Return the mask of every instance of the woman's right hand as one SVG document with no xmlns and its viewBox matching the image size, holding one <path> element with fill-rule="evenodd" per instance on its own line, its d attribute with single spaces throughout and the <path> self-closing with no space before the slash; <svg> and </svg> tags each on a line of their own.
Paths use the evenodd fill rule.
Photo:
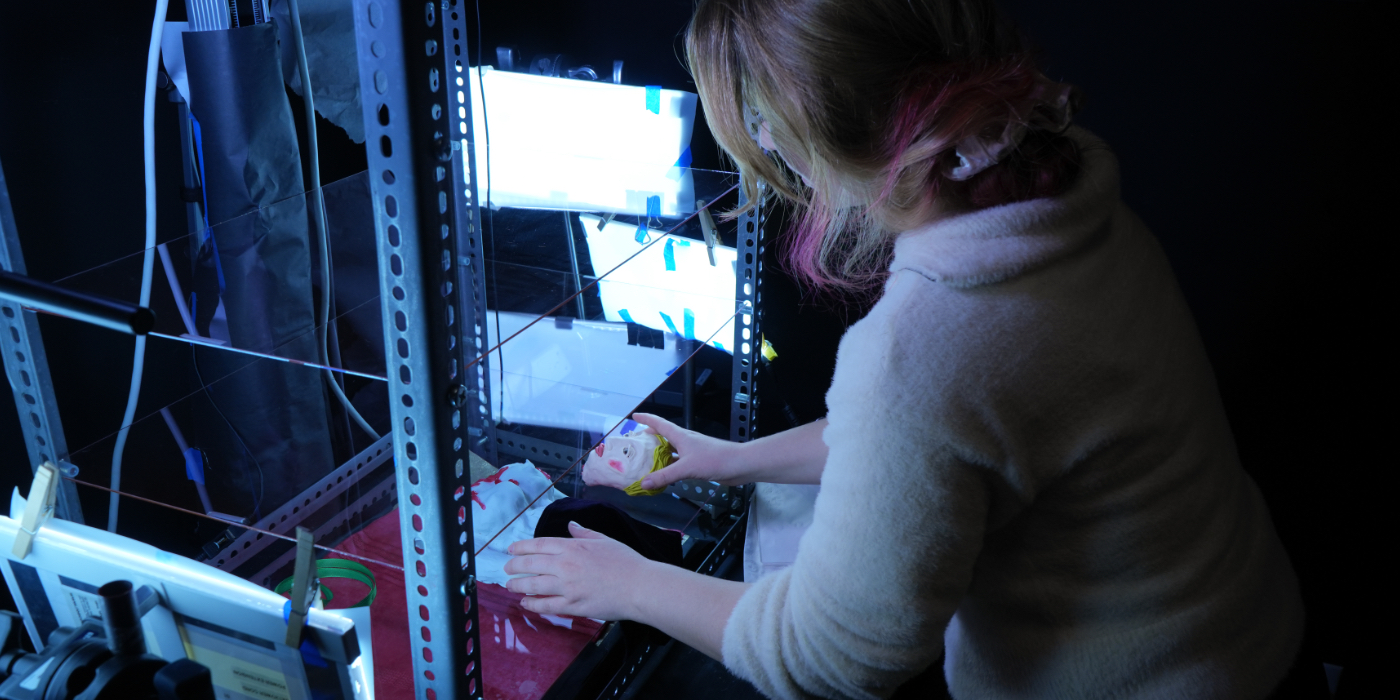
<svg viewBox="0 0 1400 700">
<path fill-rule="evenodd" d="M 641 482 L 642 488 L 649 490 L 658 489 L 684 479 L 698 479 L 717 482 L 724 485 L 738 485 L 753 480 L 744 476 L 745 470 L 742 464 L 743 444 L 714 438 L 680 427 L 669 421 L 651 414 L 636 413 L 631 417 L 638 423 L 669 441 L 679 458 L 670 465 L 647 475 Z"/>
</svg>

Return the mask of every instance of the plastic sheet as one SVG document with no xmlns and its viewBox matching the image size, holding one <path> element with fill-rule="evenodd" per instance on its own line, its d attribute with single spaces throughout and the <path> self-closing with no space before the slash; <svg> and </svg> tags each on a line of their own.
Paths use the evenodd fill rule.
<svg viewBox="0 0 1400 700">
<path fill-rule="evenodd" d="M 227 222 L 202 241 L 196 259 L 193 312 L 197 329 L 205 336 L 220 306 L 226 319 L 228 338 L 237 347 L 287 347 L 290 354 L 314 356 L 316 337 L 304 330 L 314 325 L 308 221 L 296 133 L 283 84 L 275 28 L 267 23 L 244 28 L 183 34 L 192 112 L 199 125 L 199 154 L 208 222 Z M 327 406 L 321 377 L 275 363 L 260 363 L 243 369 L 246 379 L 221 397 L 225 414 L 246 447 L 218 444 L 224 430 L 201 437 L 227 454 L 245 455 L 256 463 L 283 463 L 296 466 L 264 474 L 265 498 L 277 503 L 293 496 L 335 465 L 328 435 Z M 221 352 L 197 355 L 198 371 L 220 376 L 248 362 Z M 214 279 L 220 292 L 211 298 Z"/>
</svg>

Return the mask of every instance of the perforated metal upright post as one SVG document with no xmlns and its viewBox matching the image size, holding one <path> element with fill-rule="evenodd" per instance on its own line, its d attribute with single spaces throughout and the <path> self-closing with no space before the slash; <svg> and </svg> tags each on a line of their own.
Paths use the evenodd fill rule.
<svg viewBox="0 0 1400 700">
<path fill-rule="evenodd" d="M 474 438 L 491 444 L 485 366 L 468 366 L 484 346 L 484 307 L 476 187 L 469 170 L 472 142 L 464 5 L 457 0 L 352 0 L 379 260 L 389 388 L 416 697 L 434 699 L 480 698 L 483 690 L 478 632 L 471 513 L 463 496 L 469 489 L 468 451 Z"/>
<path fill-rule="evenodd" d="M 3 352 L 3 364 L 13 392 L 32 469 L 37 470 L 43 462 L 66 460 L 69 455 L 53 390 L 37 317 L 34 311 L 24 311 L 18 303 L 0 299 L 0 348 Z M 3 171 L 0 166 L 0 269 L 17 274 L 27 274 Z M 60 480 L 55 509 L 57 517 L 79 523 L 84 522 L 75 486 L 70 481 Z"/>
<path fill-rule="evenodd" d="M 763 253 L 765 249 L 764 220 L 761 200 L 767 186 L 761 180 L 757 184 L 761 204 L 737 218 L 736 252 L 736 312 L 733 346 L 733 368 L 730 439 L 741 443 L 753 438 L 754 420 L 757 414 L 758 389 L 757 376 L 762 350 L 761 319 Z M 745 106 L 746 123 L 756 138 L 761 122 L 757 112 Z M 741 205 L 746 202 L 743 187 L 739 189 Z"/>
</svg>

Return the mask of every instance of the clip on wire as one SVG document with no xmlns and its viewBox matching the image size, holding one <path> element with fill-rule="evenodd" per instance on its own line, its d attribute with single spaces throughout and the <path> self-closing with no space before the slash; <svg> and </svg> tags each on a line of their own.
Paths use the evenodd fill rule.
<svg viewBox="0 0 1400 700">
<path fill-rule="evenodd" d="M 761 341 L 760 352 L 762 358 L 765 362 L 765 364 L 771 362 L 779 356 L 769 341 L 760 334 Z"/>
<path fill-rule="evenodd" d="M 286 644 L 293 647 L 299 647 L 301 640 L 301 635 L 309 610 L 319 591 L 319 581 L 315 576 L 314 536 L 311 531 L 303 527 L 297 527 L 297 550 L 295 563 L 290 612 L 288 616 Z"/>
<path fill-rule="evenodd" d="M 717 265 L 714 251 L 718 241 L 717 233 L 714 221 L 708 207 L 709 203 L 702 200 L 696 203 L 699 210 L 699 216 L 702 232 L 707 248 L 707 252 L 710 265 L 713 267 Z"/>
<path fill-rule="evenodd" d="M 36 471 L 12 550 L 13 555 L 20 559 L 25 558 L 30 552 L 38 530 L 52 515 L 55 509 L 58 481 L 57 469 L 52 462 L 44 462 Z"/>
</svg>

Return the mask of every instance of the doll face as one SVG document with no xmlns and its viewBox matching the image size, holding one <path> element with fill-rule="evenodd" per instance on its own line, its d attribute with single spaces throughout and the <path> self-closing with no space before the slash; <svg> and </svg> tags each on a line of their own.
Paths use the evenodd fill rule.
<svg viewBox="0 0 1400 700">
<path fill-rule="evenodd" d="M 652 435 L 640 433 L 631 433 L 626 435 L 612 437 L 596 447 L 589 455 L 584 465 L 583 476 L 585 483 L 592 485 L 604 485 L 616 488 L 624 488 L 638 481 L 650 471 L 654 453 L 659 441 Z"/>
</svg>

